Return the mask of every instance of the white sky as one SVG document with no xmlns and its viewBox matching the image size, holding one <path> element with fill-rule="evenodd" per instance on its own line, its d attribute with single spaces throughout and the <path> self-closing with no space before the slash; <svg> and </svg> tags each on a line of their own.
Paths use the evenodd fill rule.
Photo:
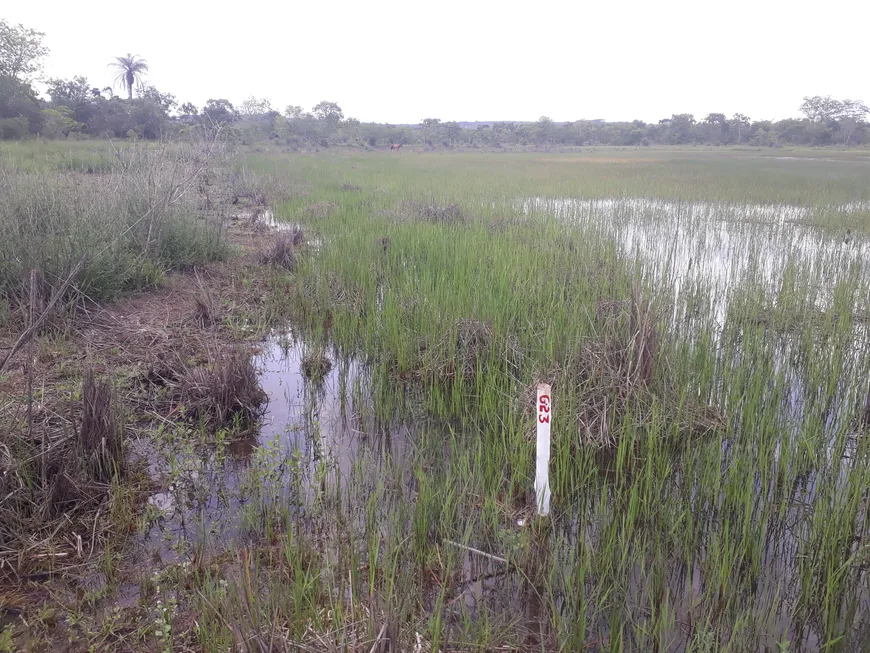
<svg viewBox="0 0 870 653">
<path fill-rule="evenodd" d="M 674 113 L 690 112 L 700 119 L 709 112 L 744 113 L 754 119 L 794 117 L 804 94 L 870 100 L 867 45 L 870 4 L 867 0 L 828 0 L 821 4 L 804 0 L 614 0 L 597 2 L 540 0 L 532 3 L 489 0 L 422 2 L 410 0 L 311 0 L 307 2 L 152 0 L 140 3 L 3 0 L 0 17 L 46 32 L 45 44 L 52 50 L 44 68 L 46 76 L 86 75 L 93 86 L 106 87 L 114 78 L 107 64 L 115 56 L 138 53 L 150 63 L 149 83 L 201 107 L 208 98 L 226 97 L 237 105 L 249 95 L 269 98 L 276 110 L 295 103 L 308 109 L 321 100 L 337 101 L 348 117 L 392 123 L 416 123 L 429 116 L 449 120 L 535 120 L 543 114 L 558 120 L 592 119 L 657 121 Z"/>
</svg>

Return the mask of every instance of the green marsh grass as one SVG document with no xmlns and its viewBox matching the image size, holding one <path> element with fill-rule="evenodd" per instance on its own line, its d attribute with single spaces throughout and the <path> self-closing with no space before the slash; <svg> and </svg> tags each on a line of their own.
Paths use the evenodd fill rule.
<svg viewBox="0 0 870 653">
<path fill-rule="evenodd" d="M 207 210 L 208 186 L 218 183 L 224 152 L 221 143 L 201 142 L 126 145 L 117 150 L 100 141 L 61 148 L 55 143 L 27 144 L 5 144 L 0 150 L 0 292 L 8 302 L 14 303 L 32 269 L 39 269 L 52 286 L 64 278 L 81 258 L 86 257 L 84 267 L 72 285 L 88 298 L 95 301 L 117 298 L 122 292 L 155 285 L 167 269 L 198 264 L 227 255 L 222 232 L 224 216 Z"/>
<path fill-rule="evenodd" d="M 296 367 L 261 377 L 282 380 L 269 399 L 275 416 L 289 404 L 286 429 L 222 477 L 220 454 L 173 439 L 164 450 L 180 502 L 188 488 L 197 491 L 205 539 L 197 545 L 195 589 L 186 594 L 200 618 L 189 635 L 200 650 L 379 650 L 541 650 L 656 651 L 858 650 L 868 627 L 867 526 L 870 453 L 862 422 L 870 375 L 867 321 L 870 284 L 860 228 L 846 241 L 839 231 L 816 227 L 833 216 L 851 221 L 870 198 L 870 167 L 863 156 L 776 158 L 778 152 L 662 149 L 548 154 L 250 155 L 246 163 L 260 178 L 294 180 L 296 190 L 271 207 L 281 221 L 302 225 L 309 245 L 264 288 L 264 312 L 283 317 L 309 359 L 335 362 L 309 379 Z M 543 525 L 534 517 L 534 420 L 529 391 L 539 380 L 553 383 L 552 517 Z M 222 567 L 201 562 L 229 551 L 233 559 Z"/>
<path fill-rule="evenodd" d="M 333 344 L 368 359 L 378 415 L 397 416 L 412 396 L 434 420 L 455 424 L 448 439 L 437 429 L 423 435 L 401 476 L 411 487 L 381 509 L 379 533 L 363 527 L 370 560 L 388 564 L 391 538 L 399 538 L 408 569 L 401 594 L 415 597 L 418 607 L 399 620 L 416 629 L 424 613 L 429 641 L 467 643 L 480 636 L 492 647 L 495 623 L 506 618 L 498 636 L 522 649 L 527 634 L 515 607 L 497 611 L 504 594 L 533 591 L 543 599 L 544 646 L 628 650 L 752 650 L 784 644 L 849 651 L 859 637 L 869 600 L 863 571 L 868 449 L 857 425 L 869 373 L 863 307 L 869 282 L 863 264 L 864 245 L 812 227 L 860 223 L 870 172 L 864 159 L 784 160 L 759 152 L 629 152 L 570 155 L 453 155 L 254 157 L 254 170 L 292 169 L 312 186 L 308 195 L 275 208 L 280 216 L 323 238 L 322 249 L 296 268 L 299 328 L 315 337 L 328 310 Z M 527 388 L 537 380 L 554 381 L 553 530 L 542 550 L 516 520 L 529 518 L 533 450 Z M 426 585 L 450 539 L 508 558 L 508 579 L 470 605 L 448 599 L 449 588 Z M 641 364 L 628 354 L 638 327 L 631 306 L 644 305 L 657 341 L 641 376 L 632 371 L 594 410 L 611 443 L 602 450 L 583 437 L 584 405 L 601 384 L 600 370 L 617 355 L 629 371 Z M 620 338 L 608 310 L 631 331 Z M 305 210 L 317 203 L 337 206 L 330 213 Z M 485 337 L 464 336 L 467 324 L 476 324 Z M 385 591 L 372 579 L 369 594 Z"/>
</svg>

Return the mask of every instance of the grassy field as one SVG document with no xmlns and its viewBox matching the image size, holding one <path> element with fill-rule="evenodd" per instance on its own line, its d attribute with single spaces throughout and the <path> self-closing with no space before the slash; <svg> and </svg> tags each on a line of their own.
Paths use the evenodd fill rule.
<svg viewBox="0 0 870 653">
<path fill-rule="evenodd" d="M 561 153 L 241 154 L 230 164 L 238 187 L 262 189 L 270 207 L 251 209 L 271 224 L 269 252 L 207 292 L 216 332 L 262 342 L 252 360 L 269 405 L 259 430 L 210 418 L 178 419 L 179 405 L 142 427 L 129 451 L 151 488 L 129 507 L 130 536 L 95 563 L 107 578 L 99 594 L 75 602 L 79 627 L 55 615 L 67 640 L 99 650 L 604 651 L 861 651 L 870 633 L 867 577 L 870 395 L 868 238 L 870 230 L 870 159 L 865 152 L 831 151 L 616 149 Z M 534 514 L 534 387 L 541 381 L 553 385 L 552 516 L 542 521 Z M 18 172 L 65 169 L 67 158 L 95 162 L 104 153 L 31 146 L 3 150 Z M 5 634 L 38 650 L 54 637 L 10 622 Z M 189 266 L 185 257 L 148 251 L 160 269 Z M 196 246 L 197 262 L 231 257 L 226 248 Z M 27 264 L 3 283 L 20 288 Z M 166 225 L 186 224 L 190 216 L 165 214 Z M 106 370 L 123 394 L 130 380 Z M 128 481 L 113 477 L 110 503 Z M 130 291 L 111 285 L 106 298 Z"/>
</svg>

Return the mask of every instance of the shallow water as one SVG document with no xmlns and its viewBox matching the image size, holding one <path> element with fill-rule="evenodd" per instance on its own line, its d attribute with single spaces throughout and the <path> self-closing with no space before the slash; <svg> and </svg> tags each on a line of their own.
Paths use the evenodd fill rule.
<svg viewBox="0 0 870 653">
<path fill-rule="evenodd" d="M 639 257 L 649 270 L 664 271 L 660 278 L 651 280 L 678 297 L 684 287 L 706 286 L 714 300 L 713 313 L 720 325 L 724 320 L 730 290 L 739 284 L 757 284 L 766 289 L 772 301 L 787 270 L 792 267 L 817 280 L 824 280 L 825 290 L 830 290 L 854 270 L 862 270 L 870 254 L 870 242 L 862 238 L 827 234 L 804 223 L 819 213 L 833 212 L 846 214 L 870 210 L 870 204 L 857 202 L 822 208 L 792 205 L 774 205 L 703 202 L 678 202 L 641 198 L 580 199 L 539 197 L 521 200 L 517 205 L 523 212 L 553 215 L 572 227 L 601 229 L 604 237 L 613 239 L 627 258 Z M 827 310 L 831 304 L 830 292 L 820 292 L 817 297 L 817 310 Z"/>
<path fill-rule="evenodd" d="M 385 424 L 374 416 L 365 372 L 356 360 L 339 360 L 334 352 L 326 353 L 331 367 L 322 380 L 314 382 L 304 376 L 301 365 L 308 346 L 301 340 L 283 334 L 269 339 L 253 360 L 269 402 L 258 427 L 249 436 L 213 446 L 188 447 L 182 440 L 167 443 L 166 451 L 146 453 L 152 478 L 164 480 L 166 487 L 150 497 L 148 502 L 161 517 L 140 540 L 146 552 L 168 561 L 182 560 L 197 546 L 219 546 L 258 530 L 262 504 L 282 503 L 297 506 L 302 514 L 319 486 L 340 481 L 348 485 L 358 470 L 354 464 L 364 457 L 369 463 L 384 459 L 399 461 L 408 455 L 410 425 L 401 421 Z"/>
</svg>

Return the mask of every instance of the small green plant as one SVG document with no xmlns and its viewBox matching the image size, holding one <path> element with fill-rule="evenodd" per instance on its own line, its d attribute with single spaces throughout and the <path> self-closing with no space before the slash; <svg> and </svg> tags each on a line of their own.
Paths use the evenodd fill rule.
<svg viewBox="0 0 870 653">
<path fill-rule="evenodd" d="M 12 625 L 6 625 L 0 632 L 0 653 L 16 653 L 17 649 L 14 637 L 13 636 L 13 629 Z"/>
</svg>

